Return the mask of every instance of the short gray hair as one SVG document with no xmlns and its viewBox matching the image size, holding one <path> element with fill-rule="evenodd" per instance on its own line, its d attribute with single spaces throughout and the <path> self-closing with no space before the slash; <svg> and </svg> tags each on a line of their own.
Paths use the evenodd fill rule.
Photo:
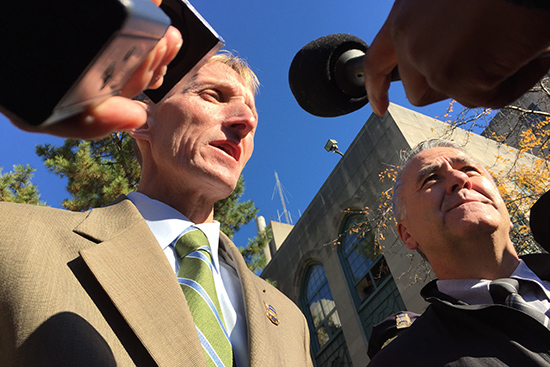
<svg viewBox="0 0 550 367">
<path fill-rule="evenodd" d="M 425 150 L 442 147 L 453 148 L 462 152 L 466 153 L 462 147 L 453 142 L 442 139 L 429 139 L 420 143 L 410 150 L 402 153 L 401 156 L 401 163 L 397 169 L 397 173 L 395 183 L 393 188 L 392 203 L 392 208 L 394 216 L 397 222 L 401 221 L 406 216 L 406 208 L 405 208 L 401 198 L 402 183 L 402 173 L 405 168 L 416 155 Z"/>
</svg>

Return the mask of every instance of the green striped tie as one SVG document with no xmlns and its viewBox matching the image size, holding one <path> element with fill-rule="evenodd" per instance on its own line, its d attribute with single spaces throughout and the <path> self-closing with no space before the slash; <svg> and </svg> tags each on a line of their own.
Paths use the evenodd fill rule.
<svg viewBox="0 0 550 367">
<path fill-rule="evenodd" d="M 233 363 L 232 347 L 224 323 L 215 287 L 212 271 L 212 256 L 208 241 L 203 232 L 194 227 L 176 241 L 175 248 L 178 255 L 182 259 L 178 273 L 178 280 L 182 288 L 192 314 L 207 360 L 209 367 L 231 367 Z"/>
</svg>

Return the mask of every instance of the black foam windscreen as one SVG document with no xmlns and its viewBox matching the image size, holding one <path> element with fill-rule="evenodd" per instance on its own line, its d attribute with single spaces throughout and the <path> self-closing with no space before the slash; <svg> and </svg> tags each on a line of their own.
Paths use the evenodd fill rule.
<svg viewBox="0 0 550 367">
<path fill-rule="evenodd" d="M 368 45 L 357 37 L 347 34 L 332 34 L 317 39 L 304 46 L 296 55 L 291 64 L 289 72 L 289 80 L 290 88 L 299 105 L 308 112 L 318 117 L 333 117 L 350 113 L 362 107 L 369 101 L 365 91 L 364 96 L 353 97 L 343 92 L 336 83 L 334 71 L 337 60 L 345 51 L 356 49 L 366 53 Z"/>
<path fill-rule="evenodd" d="M 550 220 L 548 214 L 550 211 L 550 190 L 540 197 L 530 210 L 530 227 L 534 238 L 546 251 L 550 252 Z"/>
</svg>

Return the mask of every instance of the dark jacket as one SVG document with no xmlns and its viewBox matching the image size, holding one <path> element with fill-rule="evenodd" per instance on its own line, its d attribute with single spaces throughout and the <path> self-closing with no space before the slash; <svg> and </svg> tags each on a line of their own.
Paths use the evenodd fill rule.
<svg viewBox="0 0 550 367">
<path fill-rule="evenodd" d="M 515 309 L 501 305 L 468 305 L 438 291 L 436 281 L 432 281 L 422 289 L 421 294 L 430 305 L 422 315 L 412 326 L 378 353 L 368 367 L 382 366 L 387 367 L 407 366 L 411 367 L 448 366 L 512 366 L 516 367 L 543 366 L 550 366 L 550 331 L 531 317 Z M 527 265 L 543 280 L 550 280 L 550 254 L 538 254 L 522 257 Z"/>
</svg>

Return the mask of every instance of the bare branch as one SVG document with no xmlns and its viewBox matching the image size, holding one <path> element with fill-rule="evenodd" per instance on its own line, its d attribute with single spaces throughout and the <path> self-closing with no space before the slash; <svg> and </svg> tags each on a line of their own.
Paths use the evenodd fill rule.
<svg viewBox="0 0 550 367">
<path fill-rule="evenodd" d="M 546 117 L 550 117 L 550 113 L 549 112 L 534 110 L 524 108 L 516 106 L 510 105 L 503 107 L 503 109 L 513 110 L 518 111 L 523 113 L 527 113 L 531 114 L 544 116 Z"/>
</svg>

